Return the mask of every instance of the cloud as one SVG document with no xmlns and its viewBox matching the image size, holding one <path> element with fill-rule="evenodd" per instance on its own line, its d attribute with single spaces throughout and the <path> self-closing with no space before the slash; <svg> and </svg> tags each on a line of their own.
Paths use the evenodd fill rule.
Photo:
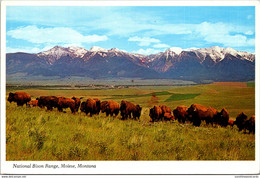
<svg viewBox="0 0 260 178">
<path fill-rule="evenodd" d="M 6 47 L 6 53 L 13 53 L 18 52 L 33 53 L 37 53 L 51 49 L 53 46 L 47 46 L 43 48 L 42 48 L 33 47 L 35 48 L 27 47 L 16 48 Z"/>
<path fill-rule="evenodd" d="M 102 36 L 98 35 L 89 35 L 85 36 L 71 28 L 64 27 L 44 28 L 37 28 L 39 27 L 32 25 L 34 26 L 31 26 L 21 27 L 7 32 L 7 35 L 11 36 L 12 38 L 25 40 L 30 42 L 33 43 L 39 43 L 37 44 L 44 43 L 55 43 L 53 44 L 62 43 L 66 43 L 68 44 L 73 43 L 71 44 L 91 43 L 108 40 L 107 36 L 103 35 Z"/>
<path fill-rule="evenodd" d="M 141 38 L 136 36 L 135 37 L 131 37 L 127 40 L 130 41 L 139 42 L 139 44 L 137 45 L 142 46 L 148 46 L 152 43 L 158 43 L 161 41 L 159 40 L 154 38 L 146 37 Z"/>
<path fill-rule="evenodd" d="M 198 38 L 202 38 L 205 42 L 212 43 L 219 43 L 226 47 L 235 47 L 250 46 L 254 46 L 255 44 L 255 39 L 251 38 L 248 38 L 244 35 L 252 34 L 253 32 L 248 28 L 244 26 L 234 26 L 229 24 L 221 23 L 214 23 L 204 22 L 195 26 L 193 35 L 197 36 Z"/>
<path fill-rule="evenodd" d="M 146 48 L 148 49 L 140 49 L 136 51 L 133 51 L 133 53 L 142 54 L 147 55 L 151 54 L 155 54 L 160 52 L 162 51 L 150 48 Z"/>
<path fill-rule="evenodd" d="M 166 44 L 160 44 L 162 43 L 153 45 L 154 48 L 169 48 L 170 46 Z"/>
</svg>

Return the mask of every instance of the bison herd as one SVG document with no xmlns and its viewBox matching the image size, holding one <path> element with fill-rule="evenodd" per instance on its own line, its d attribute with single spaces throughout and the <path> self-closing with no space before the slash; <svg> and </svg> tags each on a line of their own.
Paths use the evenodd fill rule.
<svg viewBox="0 0 260 178">
<path fill-rule="evenodd" d="M 17 106 L 29 105 L 34 107 L 47 108 L 47 110 L 53 110 L 53 108 L 58 108 L 56 109 L 62 113 L 63 109 L 69 108 L 73 114 L 79 111 L 79 107 L 81 112 L 92 115 L 97 115 L 101 112 L 106 114 L 106 116 L 116 116 L 121 113 L 122 120 L 129 118 L 140 119 L 142 107 L 138 104 L 136 105 L 128 101 L 122 100 L 120 104 L 116 102 L 111 100 L 102 102 L 98 99 L 94 99 L 90 98 L 85 101 L 81 103 L 82 98 L 78 98 L 74 97 L 70 98 L 51 96 L 41 96 L 35 100 L 31 100 L 31 96 L 24 92 L 19 92 L 11 93 L 10 91 L 8 99 L 10 103 L 13 101 L 17 103 Z M 235 121 L 229 119 L 229 113 L 224 107 L 219 113 L 215 108 L 209 107 L 204 106 L 199 104 L 193 104 L 189 107 L 181 105 L 172 111 L 169 107 L 165 106 L 166 105 L 155 106 L 150 109 L 149 115 L 151 119 L 151 122 L 164 121 L 176 120 L 181 123 L 187 122 L 191 123 L 195 126 L 200 126 L 202 121 L 205 121 L 207 125 L 210 124 L 213 126 L 213 124 L 219 125 L 223 127 L 237 125 L 239 131 L 247 130 L 251 133 L 255 134 L 255 117 L 254 115 L 249 118 L 242 112 L 237 116 Z"/>
</svg>

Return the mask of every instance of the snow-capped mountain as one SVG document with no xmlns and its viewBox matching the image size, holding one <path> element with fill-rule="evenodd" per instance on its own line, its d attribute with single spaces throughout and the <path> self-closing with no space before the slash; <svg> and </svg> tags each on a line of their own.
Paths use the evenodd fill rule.
<svg viewBox="0 0 260 178">
<path fill-rule="evenodd" d="M 82 58 L 87 52 L 87 50 L 83 48 L 79 47 L 67 47 L 67 48 L 59 46 L 56 46 L 46 51 L 41 52 L 37 54 L 37 56 L 42 57 L 48 60 L 49 63 L 52 64 L 57 60 L 64 56 L 69 56 L 73 58 Z"/>
<path fill-rule="evenodd" d="M 112 78 L 125 77 L 132 78 L 136 77 L 141 78 L 169 78 L 193 80 L 212 80 L 216 81 L 223 80 L 250 80 L 254 79 L 255 73 L 255 55 L 251 53 L 238 51 L 231 48 L 223 48 L 216 46 L 205 48 L 199 48 L 182 49 L 177 47 L 173 47 L 157 54 L 146 55 L 131 53 L 116 48 L 106 49 L 95 46 L 88 50 L 80 47 L 66 47 L 56 46 L 48 50 L 37 54 L 15 53 L 7 54 L 7 74 L 19 72 L 23 72 L 29 75 L 50 75 L 67 76 L 72 75 L 85 76 L 95 78 Z"/>
</svg>

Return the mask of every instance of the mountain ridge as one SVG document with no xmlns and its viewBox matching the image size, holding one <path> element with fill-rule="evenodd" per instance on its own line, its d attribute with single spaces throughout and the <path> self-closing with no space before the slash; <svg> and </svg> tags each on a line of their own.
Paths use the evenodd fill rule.
<svg viewBox="0 0 260 178">
<path fill-rule="evenodd" d="M 224 48 L 216 46 L 205 48 L 197 48 L 183 49 L 175 47 L 170 48 L 156 54 L 145 55 L 127 52 L 116 48 L 106 49 L 94 46 L 89 50 L 79 47 L 66 47 L 56 46 L 48 50 L 37 53 L 9 53 L 6 55 L 7 59 L 7 75 L 19 72 L 27 73 L 28 76 L 33 75 L 38 75 L 59 76 L 63 77 L 73 75 L 95 78 L 118 78 L 122 77 L 131 78 L 159 78 L 186 79 L 196 81 L 202 80 L 227 81 L 253 80 L 255 76 L 255 55 L 251 53 L 241 51 L 237 51 L 231 48 Z"/>
</svg>

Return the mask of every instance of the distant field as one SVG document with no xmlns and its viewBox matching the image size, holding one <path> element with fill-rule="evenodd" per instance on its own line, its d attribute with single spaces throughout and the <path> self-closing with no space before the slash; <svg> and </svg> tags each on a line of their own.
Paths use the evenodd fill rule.
<svg viewBox="0 0 260 178">
<path fill-rule="evenodd" d="M 39 108 L 18 107 L 13 103 L 6 102 L 6 154 L 7 160 L 255 160 L 255 144 L 254 135 L 244 134 L 238 131 L 237 127 L 232 127 L 223 128 L 216 126 L 207 126 L 203 123 L 201 127 L 197 128 L 189 124 L 180 124 L 175 121 L 167 122 L 149 123 L 149 108 L 156 104 L 159 105 L 164 104 L 173 109 L 180 105 L 184 105 L 189 106 L 194 103 L 199 103 L 206 106 L 210 106 L 220 110 L 224 107 L 229 111 L 231 119 L 234 120 L 238 113 L 243 111 L 249 116 L 255 113 L 255 90 L 254 85 L 245 83 L 236 83 L 219 83 L 204 85 L 185 86 L 181 87 L 171 86 L 142 86 L 126 88 L 102 88 L 77 89 L 66 86 L 62 86 L 54 88 L 50 88 L 42 86 L 38 87 L 24 87 L 19 86 L 19 91 L 25 91 L 31 95 L 33 99 L 42 95 L 50 95 L 70 97 L 74 96 L 79 97 L 84 97 L 83 101 L 91 97 L 99 98 L 103 100 L 111 99 L 119 102 L 123 99 L 139 104 L 143 107 L 140 121 L 130 120 L 124 121 L 120 120 L 120 115 L 116 118 L 112 117 L 106 117 L 102 112 L 100 115 L 91 117 L 87 116 L 83 113 L 72 114 L 68 108 L 65 113 L 60 113 L 56 109 L 52 112 L 43 110 Z M 7 94 L 11 91 L 18 91 L 13 85 L 7 88 Z"/>
</svg>

